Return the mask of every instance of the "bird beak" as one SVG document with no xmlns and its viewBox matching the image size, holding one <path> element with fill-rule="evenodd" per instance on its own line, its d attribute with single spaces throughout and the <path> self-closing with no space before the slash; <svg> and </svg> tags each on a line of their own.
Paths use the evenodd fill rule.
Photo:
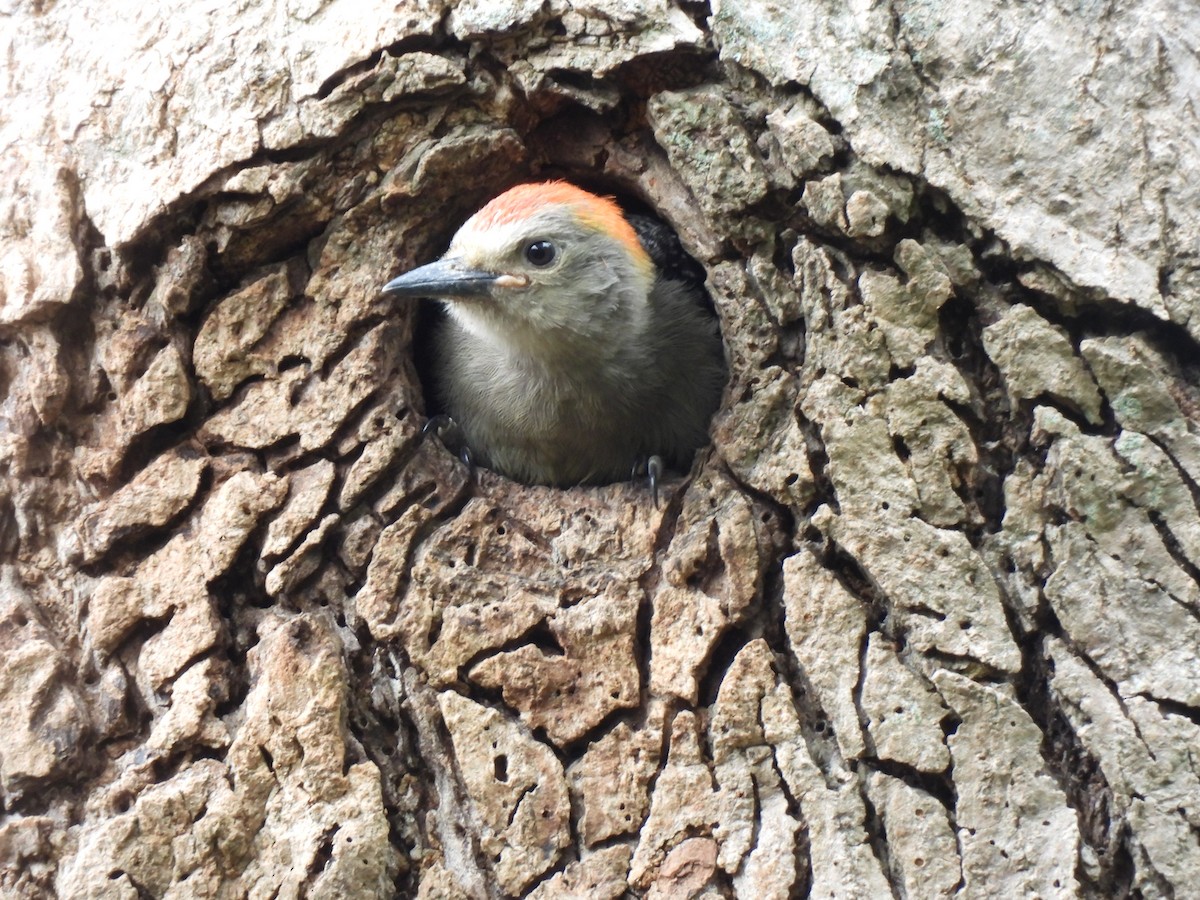
<svg viewBox="0 0 1200 900">
<path fill-rule="evenodd" d="M 457 259 L 442 259 L 410 271 L 388 282 L 382 289 L 383 293 L 403 297 L 452 298 L 467 298 L 491 296 L 491 289 L 503 278 L 493 273 L 465 268 Z"/>
</svg>

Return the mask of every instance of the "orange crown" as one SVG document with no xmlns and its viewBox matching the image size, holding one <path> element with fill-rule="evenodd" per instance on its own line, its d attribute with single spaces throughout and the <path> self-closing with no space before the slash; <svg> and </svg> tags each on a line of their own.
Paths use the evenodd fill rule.
<svg viewBox="0 0 1200 900">
<path fill-rule="evenodd" d="M 651 269 L 652 263 L 636 234 L 613 198 L 596 195 L 563 181 L 550 181 L 515 186 L 489 202 L 472 217 L 477 227 L 483 228 L 520 222 L 541 207 L 556 204 L 569 207 L 579 221 L 594 229 L 610 235 L 621 243 L 640 267 Z"/>
</svg>

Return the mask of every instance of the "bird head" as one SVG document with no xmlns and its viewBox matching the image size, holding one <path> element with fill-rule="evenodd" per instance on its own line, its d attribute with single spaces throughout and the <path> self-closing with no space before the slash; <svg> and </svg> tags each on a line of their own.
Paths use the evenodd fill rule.
<svg viewBox="0 0 1200 900">
<path fill-rule="evenodd" d="M 566 350 L 576 343 L 602 341 L 610 328 L 623 329 L 643 318 L 655 274 L 652 262 L 616 203 L 564 182 L 548 182 L 515 186 L 485 205 L 460 227 L 443 258 L 391 280 L 382 290 L 389 295 L 440 299 L 459 323 L 474 334 L 502 341 L 521 343 L 531 341 Z"/>
</svg>

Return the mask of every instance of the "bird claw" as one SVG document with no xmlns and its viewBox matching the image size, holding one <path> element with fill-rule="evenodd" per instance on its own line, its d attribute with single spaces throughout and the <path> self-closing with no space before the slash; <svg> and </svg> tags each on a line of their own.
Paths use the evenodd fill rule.
<svg viewBox="0 0 1200 900">
<path fill-rule="evenodd" d="M 473 456 L 457 423 L 451 416 L 444 414 L 439 414 L 430 418 L 421 429 L 421 435 L 422 441 L 431 435 L 438 437 L 447 448 L 456 454 L 460 461 L 467 467 L 470 478 L 474 480 L 476 469 Z"/>
<path fill-rule="evenodd" d="M 453 428 L 457 428 L 457 424 L 449 415 L 443 414 L 437 414 L 430 418 L 424 425 L 421 430 L 421 437 L 425 438 L 432 434 L 440 438 L 443 432 Z"/>
<path fill-rule="evenodd" d="M 469 447 L 464 444 L 459 452 L 459 458 L 468 471 L 468 476 L 471 481 L 474 481 L 476 474 L 476 468 L 472 453 Z"/>
<path fill-rule="evenodd" d="M 659 495 L 658 488 L 664 472 L 664 465 L 661 457 L 657 455 L 651 455 L 643 459 L 639 459 L 635 464 L 630 477 L 636 481 L 643 473 L 647 478 L 654 506 L 657 510 L 659 503 Z"/>
<path fill-rule="evenodd" d="M 657 455 L 651 455 L 647 461 L 647 473 L 654 506 L 656 510 L 659 505 L 659 495 L 658 490 L 659 482 L 663 474 L 663 460 Z"/>
</svg>

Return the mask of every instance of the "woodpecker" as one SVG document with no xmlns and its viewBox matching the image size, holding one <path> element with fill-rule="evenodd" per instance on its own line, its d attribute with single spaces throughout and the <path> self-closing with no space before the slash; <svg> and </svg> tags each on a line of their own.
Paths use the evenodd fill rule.
<svg viewBox="0 0 1200 900">
<path fill-rule="evenodd" d="M 640 466 L 649 472 L 656 499 L 662 463 L 686 469 L 695 450 L 706 442 L 708 422 L 717 407 L 726 372 L 722 343 L 693 261 L 683 253 L 673 232 L 654 219 L 626 217 L 614 201 L 561 181 L 517 185 L 489 202 L 462 225 L 441 259 L 397 277 L 381 289 L 389 296 L 438 299 L 448 311 L 433 333 L 433 377 L 436 399 L 458 428 L 474 460 L 517 481 L 562 486 L 623 480 Z"/>
</svg>

